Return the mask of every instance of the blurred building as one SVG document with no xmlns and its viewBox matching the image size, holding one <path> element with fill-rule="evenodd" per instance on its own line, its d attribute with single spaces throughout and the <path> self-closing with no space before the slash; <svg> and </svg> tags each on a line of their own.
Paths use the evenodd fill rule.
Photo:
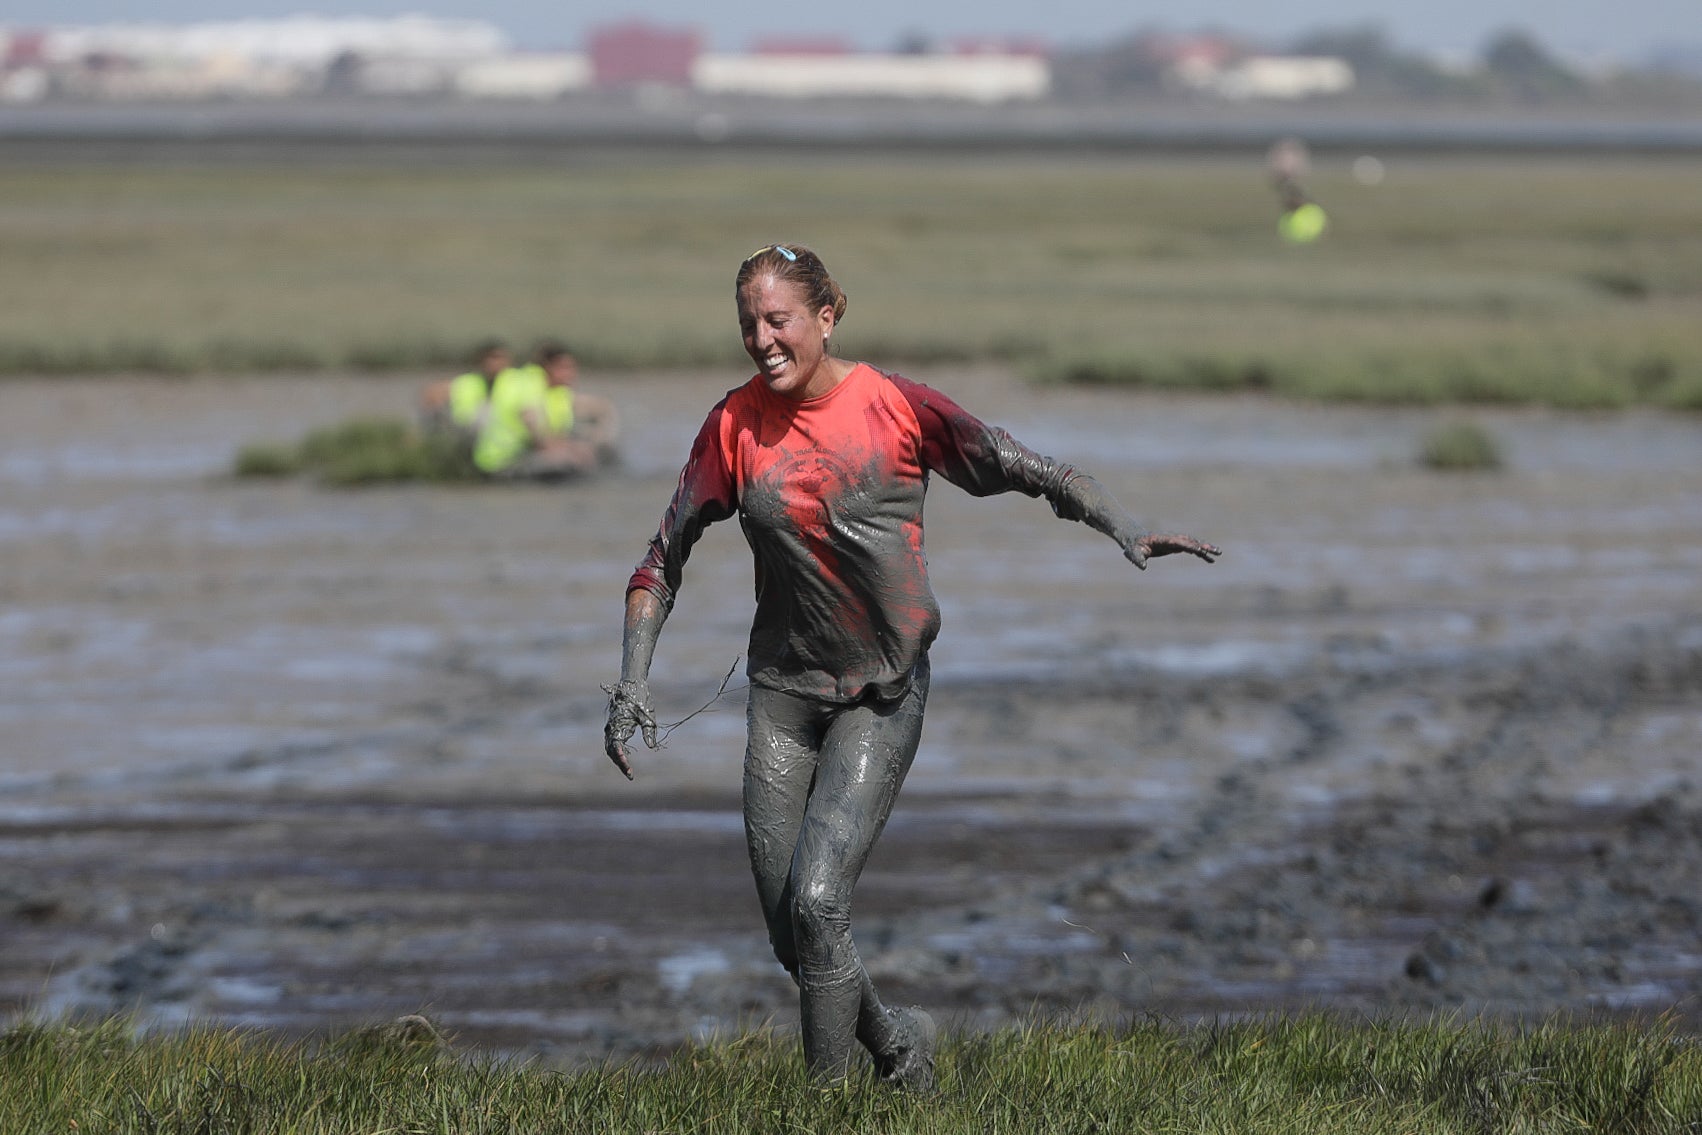
<svg viewBox="0 0 1702 1135">
<path fill-rule="evenodd" d="M 448 20 L 417 16 L 377 19 L 300 16 L 274 20 L 255 19 L 181 25 L 131 24 L 56 27 L 29 33 L 10 32 L 7 39 L 14 44 L 22 37 L 32 43 L 33 62 L 16 62 L 8 46 L 4 78 L 14 82 L 18 72 L 39 71 L 45 79 L 40 92 L 95 98 L 181 98 L 290 95 L 321 89 L 327 82 L 350 89 L 390 93 L 415 93 L 449 87 L 457 69 L 472 61 L 499 56 L 509 50 L 505 35 L 495 25 L 475 20 Z"/>
<path fill-rule="evenodd" d="M 1134 47 L 1137 54 L 1165 86 L 1215 95 L 1232 100 L 1262 99 L 1285 100 L 1345 93 L 1355 85 L 1353 67 L 1344 59 L 1327 56 L 1280 55 L 1263 52 L 1233 36 L 1216 33 L 1177 35 L 1155 33 L 1139 37 Z"/>
<path fill-rule="evenodd" d="M 550 100 L 591 86 L 594 78 L 592 60 L 587 54 L 561 52 L 511 54 L 469 63 L 458 69 L 453 80 L 455 94 L 468 98 Z"/>
<path fill-rule="evenodd" d="M 1343 59 L 1329 57 L 1276 56 L 1260 55 L 1244 59 L 1210 77 L 1205 88 L 1227 99 L 1288 100 L 1345 93 L 1355 85 L 1353 68 Z"/>
<path fill-rule="evenodd" d="M 57 59 L 74 59 L 96 55 L 119 56 L 145 62 L 227 57 L 306 68 L 323 68 L 336 58 L 349 53 L 378 58 L 406 58 L 449 62 L 498 55 L 510 49 L 505 36 L 495 25 L 476 20 L 449 20 L 414 15 L 383 19 L 300 16 L 274 20 L 257 19 L 180 25 L 144 24 L 53 28 L 49 33 L 48 54 Z"/>
<path fill-rule="evenodd" d="M 768 35 L 743 54 L 706 52 L 702 31 L 629 20 L 592 29 L 584 52 L 516 53 L 496 26 L 485 21 L 414 16 L 384 19 L 299 17 L 174 25 L 134 23 L 27 31 L 0 29 L 0 101 L 22 102 L 55 96 L 91 99 L 181 99 L 312 95 L 488 98 L 550 100 L 589 88 L 696 91 L 706 94 L 789 99 L 875 98 L 1003 103 L 1075 94 L 1072 76 L 1091 72 L 1092 86 L 1103 93 L 1141 89 L 1181 91 L 1228 99 L 1292 99 L 1343 93 L 1355 85 L 1355 70 L 1346 60 L 1325 55 L 1272 55 L 1229 35 L 1145 33 L 1090 60 L 1054 57 L 1047 45 L 1035 39 L 967 38 L 944 45 L 916 42 L 887 53 L 858 52 L 842 37 Z"/>
<path fill-rule="evenodd" d="M 46 48 L 46 34 L 38 30 L 13 30 L 0 28 L 0 102 L 34 102 L 46 96 L 50 85 Z"/>
<path fill-rule="evenodd" d="M 664 28 L 639 21 L 632 21 L 593 29 L 587 40 L 593 84 L 603 88 L 655 84 L 684 87 L 690 85 L 694 65 L 702 50 L 702 35 L 697 30 Z"/>
<path fill-rule="evenodd" d="M 772 36 L 759 40 L 747 54 L 705 53 L 701 34 L 693 30 L 672 29 L 635 21 L 594 29 L 589 38 L 590 82 L 598 88 L 664 85 L 708 94 L 790 98 L 870 97 L 959 99 L 992 102 L 1045 97 L 1051 85 L 1046 53 L 1031 42 L 1018 51 L 991 41 L 973 41 L 952 52 L 924 54 L 865 54 L 854 52 L 845 39 L 822 36 Z"/>
<path fill-rule="evenodd" d="M 958 54 L 892 55 L 866 54 L 771 54 L 701 56 L 690 72 L 694 88 L 707 93 L 794 98 L 864 97 L 956 99 L 987 103 L 1043 98 L 1050 91 L 1050 71 L 1046 59 L 1030 55 Z"/>
</svg>

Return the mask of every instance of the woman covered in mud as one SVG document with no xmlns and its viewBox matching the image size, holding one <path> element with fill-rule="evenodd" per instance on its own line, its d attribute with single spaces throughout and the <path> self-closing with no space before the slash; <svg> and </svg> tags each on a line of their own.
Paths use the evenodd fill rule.
<svg viewBox="0 0 1702 1135">
<path fill-rule="evenodd" d="M 1059 517 L 1086 523 L 1111 538 L 1139 569 L 1154 557 L 1187 552 L 1211 563 L 1219 549 L 1187 536 L 1150 534 L 1127 515 L 1101 484 L 1073 468 L 1037 454 L 924 385 L 831 355 L 828 342 L 846 309 L 846 297 L 814 252 L 798 245 L 771 245 L 747 257 L 736 273 L 736 300 L 743 342 L 759 373 L 716 404 L 699 432 L 657 533 L 628 584 L 621 680 L 610 689 L 605 752 L 630 780 L 627 743 L 637 729 L 654 749 L 657 728 L 646 681 L 659 634 L 676 598 L 686 560 L 706 525 L 737 514 L 755 558 L 756 609 L 748 651 L 748 738 L 743 777 L 744 819 L 751 862 L 773 951 L 800 987 L 803 1049 L 811 1074 L 830 1080 L 849 1075 L 856 1040 L 872 1054 L 879 1077 L 900 1087 L 928 1091 L 933 1085 L 934 1024 L 922 1009 L 883 1007 L 849 932 L 852 892 L 916 754 L 929 685 L 928 650 L 941 624 L 923 553 L 922 504 L 931 471 L 977 497 L 1013 490 L 1048 500 Z"/>
</svg>

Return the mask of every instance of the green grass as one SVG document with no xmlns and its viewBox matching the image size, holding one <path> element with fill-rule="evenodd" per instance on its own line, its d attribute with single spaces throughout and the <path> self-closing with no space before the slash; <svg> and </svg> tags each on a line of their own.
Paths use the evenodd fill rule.
<svg viewBox="0 0 1702 1135">
<path fill-rule="evenodd" d="M 847 154 L 807 157 L 782 152 L 740 160 L 710 156 L 590 158 L 568 167 L 173 166 L 0 167 L 0 373 L 454 368 L 479 338 L 564 336 L 589 368 L 730 364 L 742 358 L 732 311 L 731 280 L 743 255 L 778 238 L 805 241 L 820 250 L 851 297 L 839 341 L 844 354 L 886 364 L 975 359 L 1009 360 L 1041 379 L 1162 387 L 1268 390 L 1293 397 L 1391 402 L 1536 402 L 1571 407 L 1702 406 L 1702 160 L 1691 158 L 1389 159 L 1389 179 L 1373 189 L 1352 181 L 1345 158 L 1322 158 L 1308 186 L 1332 214 L 1326 238 L 1298 249 L 1280 242 L 1261 159 Z"/>
<path fill-rule="evenodd" d="M 8 1132 L 219 1133 L 482 1133 L 511 1132 L 828 1133 L 1220 1132 L 1372 1135 L 1517 1132 L 1680 1133 L 1702 1126 L 1702 1048 L 1659 1022 L 1651 1026 L 1551 1023 L 1523 1028 L 1459 1022 L 1380 1022 L 1305 1016 L 1186 1027 L 1148 1020 L 1120 1029 L 1042 1025 L 947 1041 L 940 1058 L 941 1092 L 925 1099 L 894 1093 L 864 1077 L 831 1089 L 812 1085 L 804 1076 L 795 1040 L 762 1033 L 680 1051 L 661 1067 L 611 1066 L 567 1073 L 446 1051 L 425 1029 L 365 1031 L 327 1040 L 291 1042 L 212 1028 L 138 1039 L 119 1022 L 87 1027 L 22 1024 L 0 1034 L 0 1129 Z"/>
<path fill-rule="evenodd" d="M 299 444 L 255 443 L 238 450 L 232 473 L 244 478 L 276 478 L 306 475 L 326 485 L 347 486 L 409 481 L 475 481 L 483 478 L 463 449 L 448 439 L 416 431 L 405 422 L 389 419 L 358 419 L 310 432 Z"/>
<path fill-rule="evenodd" d="M 1500 469 L 1505 463 L 1501 445 L 1492 433 L 1478 423 L 1464 420 L 1451 420 L 1437 425 L 1427 432 L 1421 443 L 1419 458 L 1421 466 L 1436 470 L 1468 472 Z"/>
</svg>

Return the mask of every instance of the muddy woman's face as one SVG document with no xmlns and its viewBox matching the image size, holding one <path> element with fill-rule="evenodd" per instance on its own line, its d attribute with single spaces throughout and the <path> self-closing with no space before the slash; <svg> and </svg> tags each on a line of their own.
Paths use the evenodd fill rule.
<svg viewBox="0 0 1702 1135">
<path fill-rule="evenodd" d="M 839 376 L 825 348 L 834 326 L 833 308 L 825 306 L 812 312 L 799 286 L 766 273 L 752 277 L 738 292 L 738 312 L 744 345 L 770 390 L 785 397 L 801 400 L 818 396 L 833 388 Z"/>
</svg>

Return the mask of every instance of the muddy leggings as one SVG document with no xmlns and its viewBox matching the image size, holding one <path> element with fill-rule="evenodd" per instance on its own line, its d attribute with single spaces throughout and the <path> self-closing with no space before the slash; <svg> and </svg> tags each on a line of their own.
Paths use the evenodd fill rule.
<svg viewBox="0 0 1702 1135">
<path fill-rule="evenodd" d="M 799 984 L 804 1055 L 811 1073 L 838 1078 L 848 1074 L 855 1038 L 879 1059 L 892 1053 L 893 1022 L 879 1000 L 851 939 L 851 895 L 917 751 L 929 681 L 926 656 L 916 666 L 908 694 L 896 701 L 832 705 L 752 686 L 747 711 L 749 736 L 744 769 L 744 817 L 750 857 L 770 940 L 777 958 Z"/>
</svg>

